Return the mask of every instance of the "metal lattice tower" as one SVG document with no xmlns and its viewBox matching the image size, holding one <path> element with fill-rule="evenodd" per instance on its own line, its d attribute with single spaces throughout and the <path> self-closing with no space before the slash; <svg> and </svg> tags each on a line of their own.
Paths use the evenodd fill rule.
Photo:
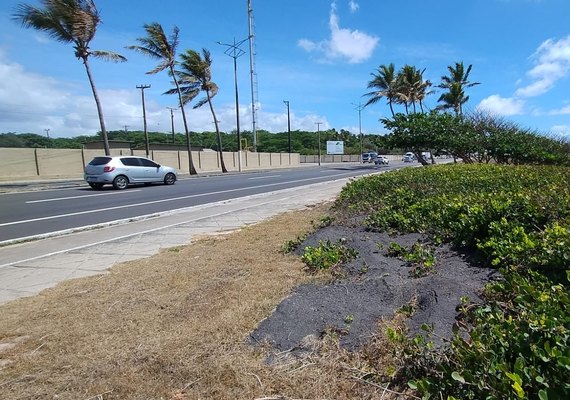
<svg viewBox="0 0 570 400">
<path fill-rule="evenodd" d="M 250 67 L 251 95 L 252 124 L 253 144 L 253 151 L 257 151 L 256 114 L 256 110 L 258 102 L 258 95 L 257 76 L 255 64 L 255 40 L 254 23 L 253 10 L 251 4 L 251 0 L 247 0 L 248 14 L 249 38 Z"/>
</svg>

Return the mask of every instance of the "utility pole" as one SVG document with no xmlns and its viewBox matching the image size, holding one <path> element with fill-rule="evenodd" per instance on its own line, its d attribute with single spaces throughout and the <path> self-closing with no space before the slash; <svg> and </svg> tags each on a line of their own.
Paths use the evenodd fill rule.
<svg viewBox="0 0 570 400">
<path fill-rule="evenodd" d="M 253 151 L 257 153 L 257 137 L 256 124 L 257 120 L 256 115 L 256 110 L 258 101 L 257 76 L 255 62 L 255 53 L 256 55 L 255 44 L 254 19 L 252 5 L 252 0 L 247 0 L 248 22 L 248 28 L 250 68 L 251 103 L 252 119 L 253 150 Z"/>
<path fill-rule="evenodd" d="M 363 107 L 359 101 L 358 105 L 354 104 L 356 103 L 350 103 L 355 106 L 356 106 L 356 110 L 358 111 L 359 119 L 359 129 L 360 147 L 360 161 L 362 164 L 363 142 L 363 137 L 361 125 L 361 112 L 364 108 L 364 105 Z"/>
<path fill-rule="evenodd" d="M 291 135 L 290 116 L 290 102 L 288 101 L 283 101 L 284 103 L 287 107 L 287 111 L 288 131 L 288 151 L 290 155 L 292 152 L 291 139 Z"/>
<path fill-rule="evenodd" d="M 47 128 L 43 130 L 47 133 L 46 134 L 48 142 L 47 143 L 47 147 L 50 147 L 50 138 L 49 134 L 50 128 Z"/>
<path fill-rule="evenodd" d="M 142 103 L 143 113 L 143 121 L 145 140 L 146 157 L 148 158 L 150 154 L 149 149 L 149 142 L 147 128 L 146 114 L 145 107 L 145 103 L 144 90 L 151 87 L 150 85 L 137 85 L 136 88 L 141 90 Z"/>
<path fill-rule="evenodd" d="M 322 122 L 315 122 L 316 126 L 317 124 L 318 140 L 318 164 L 320 167 L 321 163 L 321 156 L 320 139 L 320 124 L 321 126 Z"/>
<path fill-rule="evenodd" d="M 171 118 L 171 123 L 172 141 L 173 145 L 175 142 L 175 137 L 174 122 L 174 118 L 173 111 L 176 110 L 177 110 L 177 108 L 169 107 L 166 108 L 170 110 Z"/>
<path fill-rule="evenodd" d="M 237 58 L 245 54 L 245 51 L 240 48 L 239 46 L 251 38 L 248 37 L 236 43 L 235 38 L 233 44 L 222 43 L 218 41 L 217 44 L 228 47 L 223 53 L 233 58 L 234 70 L 235 97 L 236 119 L 236 127 L 238 146 L 238 170 L 240 173 L 242 169 L 241 162 L 241 136 L 240 131 L 239 108 L 239 96 L 238 91 L 237 68 Z"/>
</svg>

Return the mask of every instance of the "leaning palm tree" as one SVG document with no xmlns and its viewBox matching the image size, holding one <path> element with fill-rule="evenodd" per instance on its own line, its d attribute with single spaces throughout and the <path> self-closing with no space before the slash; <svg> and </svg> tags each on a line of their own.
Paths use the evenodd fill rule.
<svg viewBox="0 0 570 400">
<path fill-rule="evenodd" d="M 217 136 L 218 150 L 222 172 L 226 174 L 227 170 L 223 159 L 222 142 L 218 123 L 211 99 L 218 93 L 218 87 L 211 79 L 211 69 L 212 59 L 209 50 L 203 48 L 201 54 L 193 50 L 188 50 L 180 55 L 179 69 L 175 71 L 180 86 L 180 90 L 182 94 L 182 102 L 186 104 L 195 98 L 201 90 L 205 93 L 205 97 L 198 101 L 192 108 L 196 109 L 208 103 L 213 118 Z M 175 93 L 178 89 L 174 88 L 165 93 L 170 94 Z"/>
<path fill-rule="evenodd" d="M 39 8 L 22 3 L 17 6 L 17 11 L 13 14 L 13 19 L 20 22 L 24 28 L 33 28 L 37 30 L 46 32 L 49 36 L 60 42 L 74 44 L 75 56 L 83 62 L 86 70 L 97 108 L 101 131 L 106 155 L 110 155 L 110 148 L 100 100 L 94 82 L 89 63 L 89 56 L 115 62 L 126 61 L 126 58 L 114 52 L 90 50 L 89 46 L 95 35 L 98 26 L 101 22 L 99 13 L 93 0 L 39 0 L 44 8 Z"/>
<path fill-rule="evenodd" d="M 437 108 L 442 109 L 453 108 L 457 116 L 462 115 L 462 105 L 468 101 L 469 97 L 465 95 L 464 89 L 470 87 L 481 84 L 478 82 L 469 82 L 469 75 L 473 66 L 470 65 L 465 69 L 463 62 L 456 62 L 455 67 L 451 66 L 448 66 L 449 76 L 441 76 L 442 82 L 437 87 L 448 90 L 442 94 L 437 101 L 445 103 Z"/>
<path fill-rule="evenodd" d="M 393 63 L 387 65 L 380 65 L 377 70 L 377 73 L 372 73 L 373 79 L 368 82 L 368 88 L 374 90 L 363 95 L 371 98 L 364 104 L 364 107 L 377 102 L 386 96 L 391 112 L 393 118 L 394 116 L 393 103 L 395 100 L 397 95 L 396 88 L 396 78 L 395 67 Z"/>
<path fill-rule="evenodd" d="M 179 103 L 182 114 L 186 137 L 187 148 L 189 160 L 189 173 L 192 175 L 198 174 L 193 164 L 189 131 L 184 106 L 182 94 L 175 71 L 176 59 L 176 52 L 179 41 L 179 28 L 175 26 L 170 37 L 167 37 L 162 27 L 159 23 L 152 23 L 143 25 L 148 36 L 135 39 L 140 45 L 135 45 L 127 46 L 127 48 L 137 51 L 154 59 L 160 60 L 160 63 L 152 70 L 147 72 L 147 74 L 155 74 L 166 69 L 173 79 L 179 99 Z"/>
</svg>

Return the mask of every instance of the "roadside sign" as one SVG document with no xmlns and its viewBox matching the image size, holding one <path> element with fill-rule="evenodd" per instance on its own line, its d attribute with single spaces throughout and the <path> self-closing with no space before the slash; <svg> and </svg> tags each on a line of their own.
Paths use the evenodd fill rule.
<svg viewBox="0 0 570 400">
<path fill-rule="evenodd" d="M 344 142 L 342 141 L 328 141 L 326 142 L 327 150 L 327 155 L 344 154 Z"/>
</svg>

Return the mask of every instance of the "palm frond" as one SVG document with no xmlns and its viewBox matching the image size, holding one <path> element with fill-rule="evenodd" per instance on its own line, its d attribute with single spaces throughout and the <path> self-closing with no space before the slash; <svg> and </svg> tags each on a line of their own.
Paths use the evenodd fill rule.
<svg viewBox="0 0 570 400">
<path fill-rule="evenodd" d="M 93 50 L 95 51 L 91 51 L 91 55 L 97 58 L 100 58 L 107 61 L 116 62 L 126 62 L 127 58 L 117 53 L 109 51 L 103 51 Z"/>
<path fill-rule="evenodd" d="M 201 107 L 209 101 L 207 97 L 205 97 L 201 99 L 193 106 L 193 109 L 196 109 Z"/>
<path fill-rule="evenodd" d="M 164 60 L 164 61 L 160 63 L 153 69 L 147 72 L 146 73 L 146 74 L 151 75 L 155 74 L 164 70 L 170 67 L 170 63 L 168 60 Z"/>
<path fill-rule="evenodd" d="M 172 69 L 175 64 L 176 50 L 178 42 L 179 29 L 175 26 L 170 37 L 167 37 L 162 26 L 156 22 L 143 25 L 147 36 L 137 38 L 138 45 L 134 45 L 126 46 L 126 48 L 136 51 L 151 58 L 162 61 L 154 68 L 146 74 L 155 74 L 166 69 Z"/>
</svg>

